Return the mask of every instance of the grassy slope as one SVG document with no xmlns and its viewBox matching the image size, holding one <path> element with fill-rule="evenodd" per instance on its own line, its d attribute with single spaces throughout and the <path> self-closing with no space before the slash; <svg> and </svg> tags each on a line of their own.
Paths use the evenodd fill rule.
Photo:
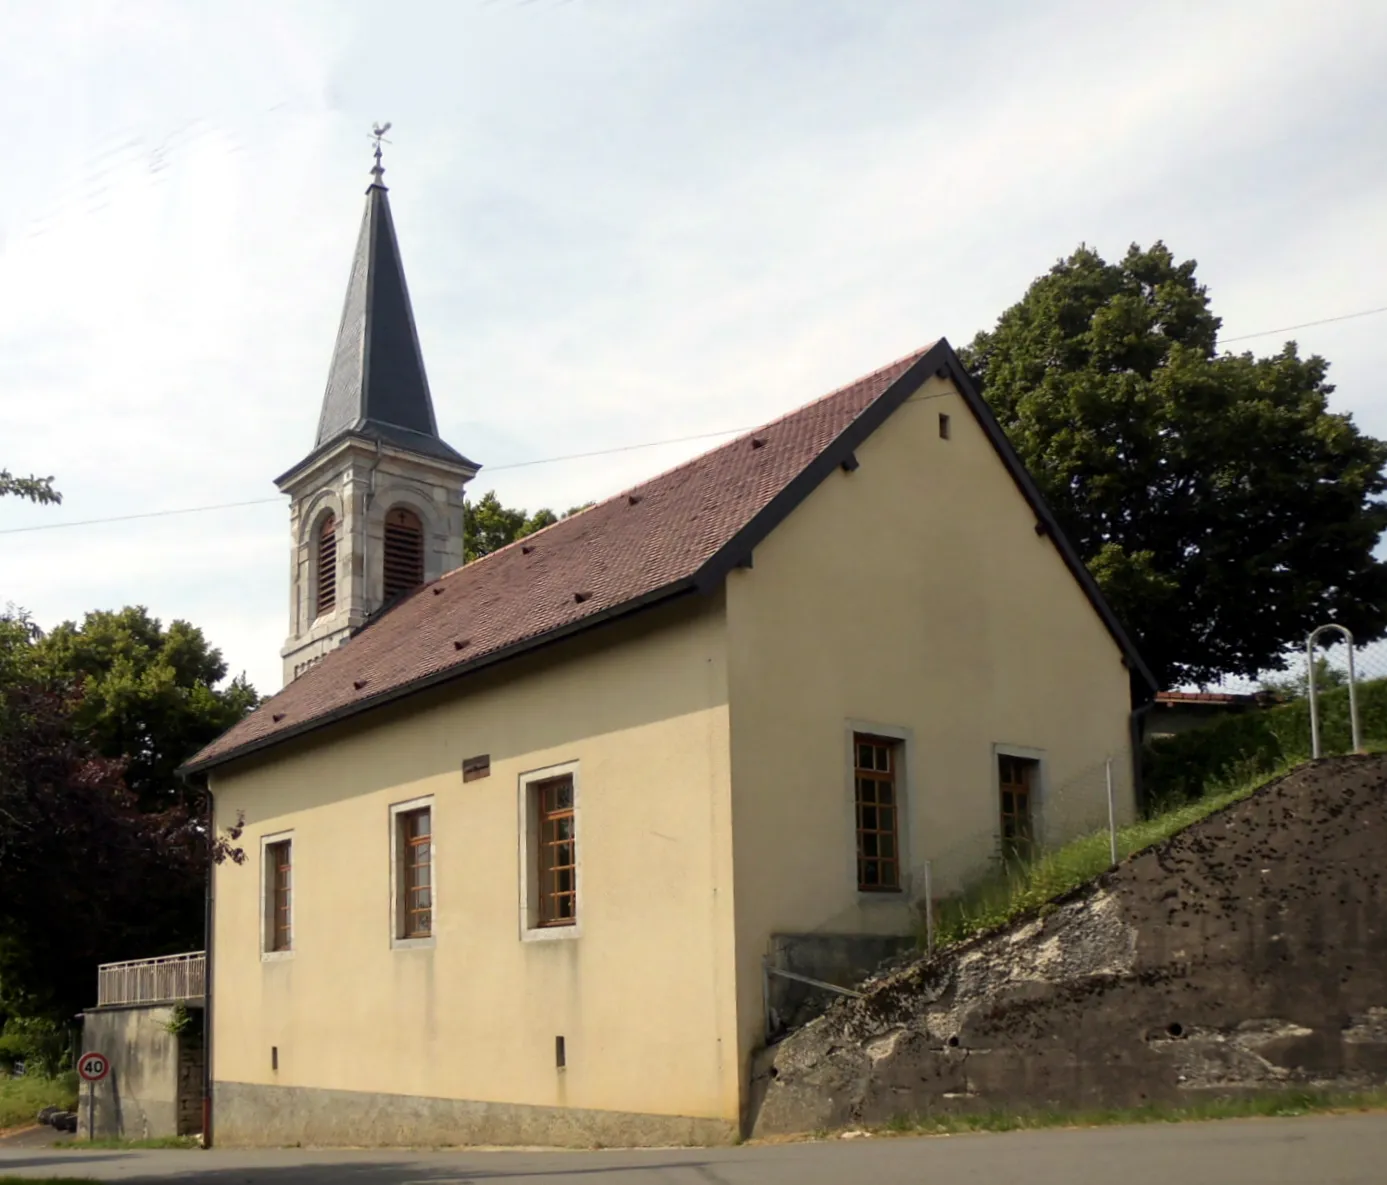
<svg viewBox="0 0 1387 1185">
<path fill-rule="evenodd" d="M 33 1123 L 38 1111 L 46 1105 L 71 1109 L 76 1106 L 77 1098 L 76 1074 L 68 1073 L 51 1079 L 36 1077 L 0 1078 L 0 1131 Z"/>
<path fill-rule="evenodd" d="M 936 943 L 941 949 L 1002 926 L 1087 883 L 1111 867 L 1109 833 L 1104 830 L 1076 840 L 1033 861 L 1000 869 L 969 887 L 960 897 L 938 903 L 936 922 Z M 1253 794 L 1256 790 L 1288 772 L 1298 761 L 1231 785 L 1215 785 L 1206 795 L 1120 829 L 1118 836 L 1119 859 L 1123 859 L 1163 841 L 1212 814 Z"/>
</svg>

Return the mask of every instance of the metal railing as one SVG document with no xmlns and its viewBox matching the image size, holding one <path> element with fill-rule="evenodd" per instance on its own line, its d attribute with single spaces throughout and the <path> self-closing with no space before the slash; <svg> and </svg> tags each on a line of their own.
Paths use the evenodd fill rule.
<svg viewBox="0 0 1387 1185">
<path fill-rule="evenodd" d="M 206 952 L 199 951 L 186 954 L 105 964 L 98 967 L 98 1006 L 202 1000 L 205 994 Z"/>
<path fill-rule="evenodd" d="M 1311 733 L 1311 759 L 1319 759 L 1322 755 L 1318 705 L 1318 690 L 1316 686 L 1316 646 L 1321 635 L 1329 631 L 1337 631 L 1343 638 L 1347 653 L 1347 679 L 1352 749 L 1354 753 L 1362 753 L 1362 747 L 1356 693 L 1356 675 L 1354 657 L 1354 640 L 1350 631 L 1341 625 L 1330 623 L 1313 630 L 1308 636 L 1306 645 L 1307 663 L 1307 688 Z"/>
</svg>

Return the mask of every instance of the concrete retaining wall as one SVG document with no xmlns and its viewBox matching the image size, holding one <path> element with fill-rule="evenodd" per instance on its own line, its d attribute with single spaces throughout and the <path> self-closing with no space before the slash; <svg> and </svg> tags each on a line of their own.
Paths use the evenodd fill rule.
<svg viewBox="0 0 1387 1185">
<path fill-rule="evenodd" d="M 356 1146 L 542 1145 L 567 1147 L 712 1145 L 732 1142 L 737 1136 L 735 1125 L 721 1120 L 321 1089 L 215 1081 L 212 1092 L 214 1141 L 221 1146 L 334 1145 L 347 1141 Z"/>
<path fill-rule="evenodd" d="M 172 1005 L 115 1006 L 88 1011 L 83 1018 L 83 1050 L 104 1053 L 112 1064 L 108 1077 L 95 1086 L 95 1135 L 99 1138 L 147 1139 L 194 1134 L 201 1130 L 201 1037 L 194 1032 L 181 1037 L 167 1029 L 176 1012 Z M 87 1133 L 89 1098 L 93 1088 L 83 1082 L 79 1102 L 80 1132 Z"/>
<path fill-rule="evenodd" d="M 1296 1087 L 1352 1089 L 1387 1084 L 1387 757 L 1331 759 L 1305 768 L 1119 867 L 1039 917 L 930 961 L 917 961 L 868 985 L 866 999 L 835 1004 L 820 1018 L 761 1054 L 753 1073 L 754 1133 L 760 1135 L 822 1129 L 946 1110 L 1125 1107 Z"/>
</svg>

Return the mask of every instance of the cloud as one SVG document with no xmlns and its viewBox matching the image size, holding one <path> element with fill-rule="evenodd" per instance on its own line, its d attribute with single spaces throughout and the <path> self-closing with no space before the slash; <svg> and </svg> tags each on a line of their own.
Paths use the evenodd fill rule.
<svg viewBox="0 0 1387 1185">
<path fill-rule="evenodd" d="M 978 4 L 829 0 L 519 3 L 130 3 L 28 7 L 0 45 L 0 106 L 17 113 L 7 155 L 25 183 L 0 190 L 0 378 L 6 467 L 56 473 L 67 500 L 60 509 L 0 503 L 0 528 L 272 496 L 271 480 L 310 448 L 366 182 L 371 121 L 393 119 L 386 171 L 442 432 L 462 452 L 495 465 L 740 426 L 770 418 L 942 333 L 960 343 L 991 322 L 1037 273 L 1085 239 L 1110 255 L 1158 237 L 1199 264 L 1230 334 L 1387 303 L 1373 260 L 1387 250 L 1387 153 L 1380 132 L 1387 8 L 1336 3 Z M 264 688 L 277 687 L 287 605 L 287 511 L 274 504 L 192 516 L 0 537 L 0 595 L 30 606 L 45 623 L 130 601 L 194 621 Z M 693 442 L 587 460 L 482 473 L 474 487 L 521 505 L 566 507 L 619 489 L 707 447 Z M 1387 351 L 1371 319 L 1296 335 L 1332 359 L 1341 401 L 1371 430 L 1387 436 L 1387 409 L 1373 398 Z"/>
</svg>

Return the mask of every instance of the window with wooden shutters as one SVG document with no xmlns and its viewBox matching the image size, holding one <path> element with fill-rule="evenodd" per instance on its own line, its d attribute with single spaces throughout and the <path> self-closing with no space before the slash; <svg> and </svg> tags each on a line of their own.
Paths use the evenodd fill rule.
<svg viewBox="0 0 1387 1185">
<path fill-rule="evenodd" d="M 386 601 L 420 586 L 424 580 L 424 535 L 422 522 L 417 514 L 407 508 L 397 507 L 387 513 L 384 526 L 384 597 Z"/>
<path fill-rule="evenodd" d="M 1032 800 L 1038 762 L 1032 759 L 1004 754 L 998 754 L 1002 854 L 1006 860 L 1026 860 L 1034 853 L 1033 808 Z"/>
<path fill-rule="evenodd" d="M 433 853 L 431 807 L 396 812 L 397 908 L 397 939 L 428 939 L 433 934 Z"/>
<path fill-rule="evenodd" d="M 544 927 L 573 925 L 577 919 L 577 866 L 573 778 L 566 775 L 536 783 L 538 827 L 538 886 L 539 924 Z"/>
<path fill-rule="evenodd" d="M 263 948 L 266 953 L 284 953 L 292 950 L 292 840 L 284 839 L 263 844 L 264 908 L 263 932 L 264 936 Z"/>
<path fill-rule="evenodd" d="M 898 759 L 899 743 L 885 738 L 856 734 L 854 738 L 854 767 L 857 849 L 858 887 L 862 892 L 897 892 L 901 890 L 899 835 L 900 807 L 898 780 Z"/>
<path fill-rule="evenodd" d="M 333 612 L 335 606 L 337 545 L 337 524 L 334 516 L 329 514 L 322 521 L 318 529 L 316 552 L 316 582 L 315 617 Z"/>
</svg>

